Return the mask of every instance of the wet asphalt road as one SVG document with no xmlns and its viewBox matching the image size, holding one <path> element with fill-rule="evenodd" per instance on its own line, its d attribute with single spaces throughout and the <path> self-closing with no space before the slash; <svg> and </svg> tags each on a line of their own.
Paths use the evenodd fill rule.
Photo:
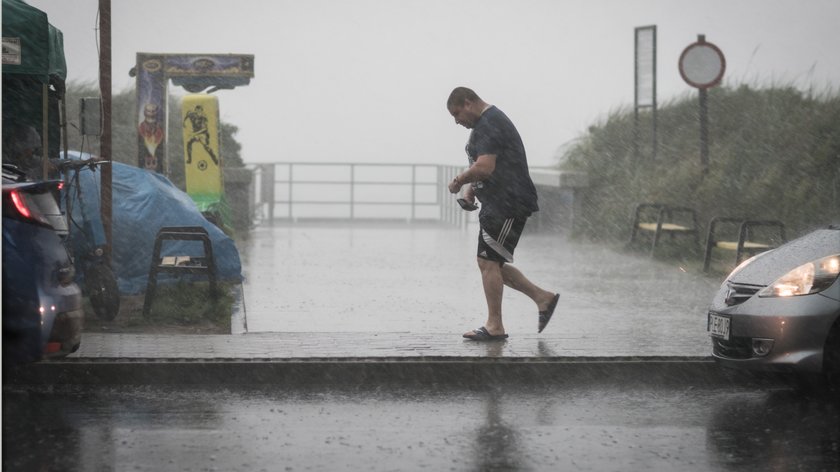
<svg viewBox="0 0 840 472">
<path fill-rule="evenodd" d="M 277 386 L 231 387 L 70 387 L 5 386 L 3 392 L 3 470 L 250 471 L 375 470 L 487 471 L 491 470 L 670 471 L 788 470 L 829 471 L 840 470 L 840 403 L 835 397 L 792 389 L 787 386 L 647 386 L 640 382 L 636 385 L 484 387 L 453 386 L 389 388 L 306 389 Z"/>
</svg>

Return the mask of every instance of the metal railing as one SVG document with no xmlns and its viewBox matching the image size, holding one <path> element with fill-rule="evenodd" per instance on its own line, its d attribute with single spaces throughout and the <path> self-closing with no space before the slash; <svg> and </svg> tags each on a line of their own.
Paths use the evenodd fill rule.
<svg viewBox="0 0 840 472">
<path fill-rule="evenodd" d="M 276 162 L 254 165 L 255 183 L 252 197 L 257 219 L 269 221 L 279 220 L 324 219 L 375 220 L 438 221 L 465 226 L 470 215 L 459 208 L 446 186 L 463 167 L 428 164 L 340 163 Z"/>
</svg>

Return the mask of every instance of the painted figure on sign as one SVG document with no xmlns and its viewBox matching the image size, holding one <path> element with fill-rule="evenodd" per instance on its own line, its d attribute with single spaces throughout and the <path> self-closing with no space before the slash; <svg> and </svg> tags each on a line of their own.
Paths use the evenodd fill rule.
<svg viewBox="0 0 840 472">
<path fill-rule="evenodd" d="M 144 120 L 139 124 L 138 131 L 138 142 L 139 154 L 143 156 L 142 167 L 149 170 L 158 170 L 159 163 L 162 158 L 163 147 L 160 146 L 164 138 L 164 130 L 160 125 L 158 120 L 159 108 L 157 104 L 147 103 L 144 108 Z"/>
<path fill-rule="evenodd" d="M 201 105 L 196 105 L 194 109 L 186 114 L 184 121 L 185 125 L 188 120 L 192 128 L 192 134 L 186 146 L 187 150 L 187 158 L 186 163 L 190 164 L 192 160 L 192 152 L 193 144 L 200 143 L 216 165 L 219 166 L 219 161 L 209 144 L 210 135 L 208 128 L 208 119 Z"/>
</svg>

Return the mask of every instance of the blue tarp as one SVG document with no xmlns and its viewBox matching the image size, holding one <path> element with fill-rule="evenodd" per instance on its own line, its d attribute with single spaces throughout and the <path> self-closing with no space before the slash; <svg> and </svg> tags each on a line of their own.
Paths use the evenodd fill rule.
<svg viewBox="0 0 840 472">
<path fill-rule="evenodd" d="M 156 173 L 120 163 L 105 164 L 112 166 L 112 220 L 113 242 L 111 266 L 118 278 L 119 289 L 122 294 L 138 294 L 145 291 L 157 232 L 164 226 L 200 226 L 206 229 L 211 241 L 219 280 L 238 282 L 242 281 L 240 257 L 233 240 L 217 227 L 205 219 L 190 197 L 171 183 L 166 177 Z M 75 224 L 72 230 L 74 247 L 78 254 L 93 241 L 96 246 L 103 245 L 105 240 L 100 211 L 100 172 L 84 168 L 79 175 L 82 203 L 74 198 L 72 202 L 73 220 L 86 231 L 82 232 Z M 161 256 L 184 255 L 198 257 L 203 255 L 202 243 L 194 241 L 166 241 L 162 247 Z M 178 280 L 172 276 L 160 273 L 157 280 L 162 284 Z M 73 151 L 69 153 L 71 159 L 88 159 L 90 155 Z M 69 182 L 71 175 L 66 175 L 65 180 Z M 205 276 L 195 280 L 206 280 Z M 76 193 L 71 188 L 71 195 Z"/>
</svg>

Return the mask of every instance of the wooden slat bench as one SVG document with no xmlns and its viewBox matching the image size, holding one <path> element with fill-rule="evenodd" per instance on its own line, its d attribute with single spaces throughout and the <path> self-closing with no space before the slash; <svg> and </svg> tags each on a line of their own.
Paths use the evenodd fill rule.
<svg viewBox="0 0 840 472">
<path fill-rule="evenodd" d="M 696 246 L 699 246 L 699 240 L 696 211 L 691 208 L 680 206 L 673 206 L 657 203 L 641 203 L 636 206 L 629 244 L 633 246 L 641 230 L 652 233 L 652 239 L 650 255 L 653 256 L 657 245 L 661 239 L 662 235 L 668 234 L 672 240 L 676 235 L 693 236 Z"/>
<path fill-rule="evenodd" d="M 713 249 L 719 249 L 735 252 L 735 266 L 739 264 L 744 256 L 756 254 L 777 247 L 785 242 L 785 228 L 782 222 L 775 220 L 751 220 L 743 218 L 721 217 L 713 217 L 709 224 L 704 257 L 704 271 L 708 272 L 710 266 Z M 775 238 L 765 235 L 758 239 L 755 230 L 761 227 L 770 228 Z M 731 239 L 725 240 L 719 239 L 722 227 L 724 232 Z M 737 235 L 733 230 L 736 225 L 738 228 Z"/>
</svg>

